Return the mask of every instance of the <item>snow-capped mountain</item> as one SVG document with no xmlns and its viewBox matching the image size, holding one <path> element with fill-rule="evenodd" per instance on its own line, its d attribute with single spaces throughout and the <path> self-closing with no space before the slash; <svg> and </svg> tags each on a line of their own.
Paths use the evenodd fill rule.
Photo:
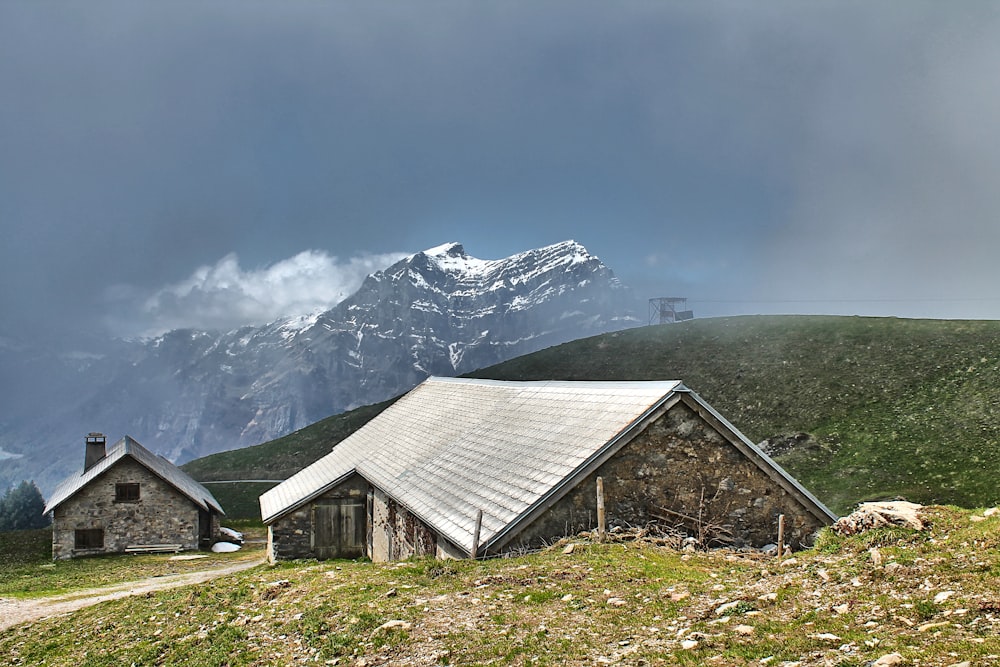
<svg viewBox="0 0 1000 667">
<path fill-rule="evenodd" d="M 0 414 L 1 484 L 35 478 L 44 491 L 82 463 L 82 440 L 87 431 L 100 430 L 115 438 L 126 433 L 178 463 L 221 450 L 260 443 L 301 428 L 327 416 L 404 393 L 429 375 L 457 375 L 565 341 L 640 324 L 626 289 L 606 266 L 578 243 L 568 241 L 495 261 L 470 257 L 459 243 L 445 244 L 408 257 L 366 279 L 358 291 L 328 311 L 309 317 L 287 318 L 261 327 L 246 327 L 222 334 L 181 329 L 142 343 L 113 342 L 104 353 L 54 361 L 42 354 L 50 378 L 74 392 L 51 390 L 60 403 L 42 412 L 25 407 L 45 404 L 46 388 L 35 388 L 38 398 L 26 397 L 18 414 Z M 0 346 L 0 368 L 13 361 L 3 355 L 7 347 Z M 30 363 L 17 372 L 27 378 L 34 371 Z"/>
</svg>

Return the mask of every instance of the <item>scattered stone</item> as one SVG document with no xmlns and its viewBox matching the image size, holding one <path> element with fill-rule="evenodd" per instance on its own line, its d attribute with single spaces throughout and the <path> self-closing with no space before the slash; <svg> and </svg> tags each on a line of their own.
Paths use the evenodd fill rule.
<svg viewBox="0 0 1000 667">
<path fill-rule="evenodd" d="M 383 595 L 387 598 L 395 597 L 397 594 L 397 589 L 395 588 L 391 588 Z"/>
<path fill-rule="evenodd" d="M 840 615 L 848 613 L 850 608 L 849 604 L 845 603 L 845 604 L 838 605 L 833 607 L 833 610 L 836 614 Z"/>
<path fill-rule="evenodd" d="M 574 598 L 573 594 L 566 594 L 560 599 L 564 602 L 568 602 L 570 601 Z"/>
<path fill-rule="evenodd" d="M 877 567 L 882 564 L 882 557 L 880 552 L 877 547 L 873 547 L 869 549 L 869 554 L 872 564 Z"/>
<path fill-rule="evenodd" d="M 997 506 L 986 509 L 983 514 L 986 517 L 990 517 L 996 515 L 999 511 L 1000 513 L 1000 508 L 996 507 Z"/>
<path fill-rule="evenodd" d="M 572 554 L 575 548 L 575 544 L 573 543 L 568 543 L 562 552 L 564 555 L 568 555 Z"/>
<path fill-rule="evenodd" d="M 739 603 L 739 601 L 731 601 L 721 605 L 715 609 L 715 615 L 720 616 L 726 612 L 736 607 Z"/>
<path fill-rule="evenodd" d="M 828 573 L 825 569 L 819 569 L 816 574 L 825 582 L 830 582 L 830 577 Z"/>
<path fill-rule="evenodd" d="M 831 633 L 819 633 L 817 634 L 809 635 L 810 638 L 826 641 L 841 641 L 841 637 Z"/>
<path fill-rule="evenodd" d="M 774 602 L 777 598 L 777 592 L 770 592 L 765 594 L 758 596 L 757 600 L 765 601 L 769 601 Z"/>
<path fill-rule="evenodd" d="M 889 667 L 893 665 L 897 665 L 903 662 L 903 658 L 901 654 L 897 653 L 890 653 L 879 658 L 872 663 L 873 667 Z"/>
<path fill-rule="evenodd" d="M 683 600 L 690 596 L 690 593 L 686 591 L 677 592 L 670 595 L 669 598 L 672 602 L 678 602 Z"/>
<path fill-rule="evenodd" d="M 949 590 L 940 592 L 932 599 L 935 604 L 939 604 L 945 601 L 955 593 Z"/>
<path fill-rule="evenodd" d="M 733 630 L 735 633 L 743 635 L 751 635 L 755 632 L 755 628 L 753 626 L 745 625 L 741 624 L 734 627 Z"/>
<path fill-rule="evenodd" d="M 794 557 L 781 561 L 781 567 L 787 567 L 798 564 L 799 560 L 797 558 Z"/>
<path fill-rule="evenodd" d="M 921 633 L 933 629 L 950 625 L 949 622 L 945 622 L 941 622 L 927 623 L 921 625 L 917 627 L 917 631 Z"/>
<path fill-rule="evenodd" d="M 969 661 L 961 661 L 963 662 L 954 663 L 948 666 L 949 667 L 971 667 L 971 662 Z"/>
<path fill-rule="evenodd" d="M 971 515 L 968 519 L 972 522 L 979 522 L 986 521 L 987 517 L 986 516 L 976 515 Z"/>
<path fill-rule="evenodd" d="M 375 632 L 394 629 L 409 630 L 413 625 L 409 622 L 398 619 L 394 619 L 385 622 L 376 629 Z"/>
<path fill-rule="evenodd" d="M 681 641 L 681 649 L 688 650 L 696 648 L 698 645 L 698 641 L 690 639 Z"/>
<path fill-rule="evenodd" d="M 615 597 L 607 599 L 606 604 L 610 606 L 619 607 L 625 606 L 628 603 L 623 599 Z"/>
</svg>

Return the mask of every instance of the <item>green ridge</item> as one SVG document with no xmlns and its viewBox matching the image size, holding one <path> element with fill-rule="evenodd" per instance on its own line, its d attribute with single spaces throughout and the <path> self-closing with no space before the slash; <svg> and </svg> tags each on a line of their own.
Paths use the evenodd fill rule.
<svg viewBox="0 0 1000 667">
<path fill-rule="evenodd" d="M 951 321 L 821 316 L 750 316 L 709 319 L 633 329 L 574 341 L 475 372 L 474 377 L 513 380 L 565 379 L 570 380 L 683 380 L 756 443 L 768 438 L 788 441 L 777 448 L 773 457 L 835 511 L 844 513 L 859 500 L 900 496 L 921 503 L 950 503 L 969 507 L 993 505 L 999 497 L 994 481 L 1000 474 L 1000 427 L 994 417 L 1000 406 L 1000 321 Z M 389 402 L 336 416 L 264 445 L 210 456 L 183 466 L 198 479 L 279 479 L 309 464 L 387 406 Z"/>
</svg>

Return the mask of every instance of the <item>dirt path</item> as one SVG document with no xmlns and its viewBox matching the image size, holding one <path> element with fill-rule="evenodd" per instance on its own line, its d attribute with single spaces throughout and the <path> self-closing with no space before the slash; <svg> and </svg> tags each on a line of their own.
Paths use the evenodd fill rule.
<svg viewBox="0 0 1000 667">
<path fill-rule="evenodd" d="M 259 565 L 264 561 L 251 560 L 238 562 L 227 566 L 184 573 L 159 576 L 92 589 L 80 590 L 65 594 L 41 598 L 24 599 L 0 598 L 0 632 L 20 624 L 67 613 L 105 601 L 188 585 L 201 583 Z"/>
</svg>

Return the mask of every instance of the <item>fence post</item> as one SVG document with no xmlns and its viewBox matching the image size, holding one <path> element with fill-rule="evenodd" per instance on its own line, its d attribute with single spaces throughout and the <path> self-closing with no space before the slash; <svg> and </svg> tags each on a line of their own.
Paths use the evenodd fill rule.
<svg viewBox="0 0 1000 667">
<path fill-rule="evenodd" d="M 472 550 L 471 548 L 470 556 L 472 559 L 476 559 L 478 554 L 478 549 L 480 538 L 481 529 L 483 512 L 480 508 L 477 513 L 473 537 Z"/>
<path fill-rule="evenodd" d="M 605 538 L 606 526 L 605 503 L 603 478 L 598 476 L 596 481 L 597 489 L 597 512 L 598 534 L 598 541 L 603 542 Z"/>
<path fill-rule="evenodd" d="M 778 560 L 783 557 L 784 549 L 785 514 L 779 514 L 778 521 L 777 551 Z"/>
</svg>

